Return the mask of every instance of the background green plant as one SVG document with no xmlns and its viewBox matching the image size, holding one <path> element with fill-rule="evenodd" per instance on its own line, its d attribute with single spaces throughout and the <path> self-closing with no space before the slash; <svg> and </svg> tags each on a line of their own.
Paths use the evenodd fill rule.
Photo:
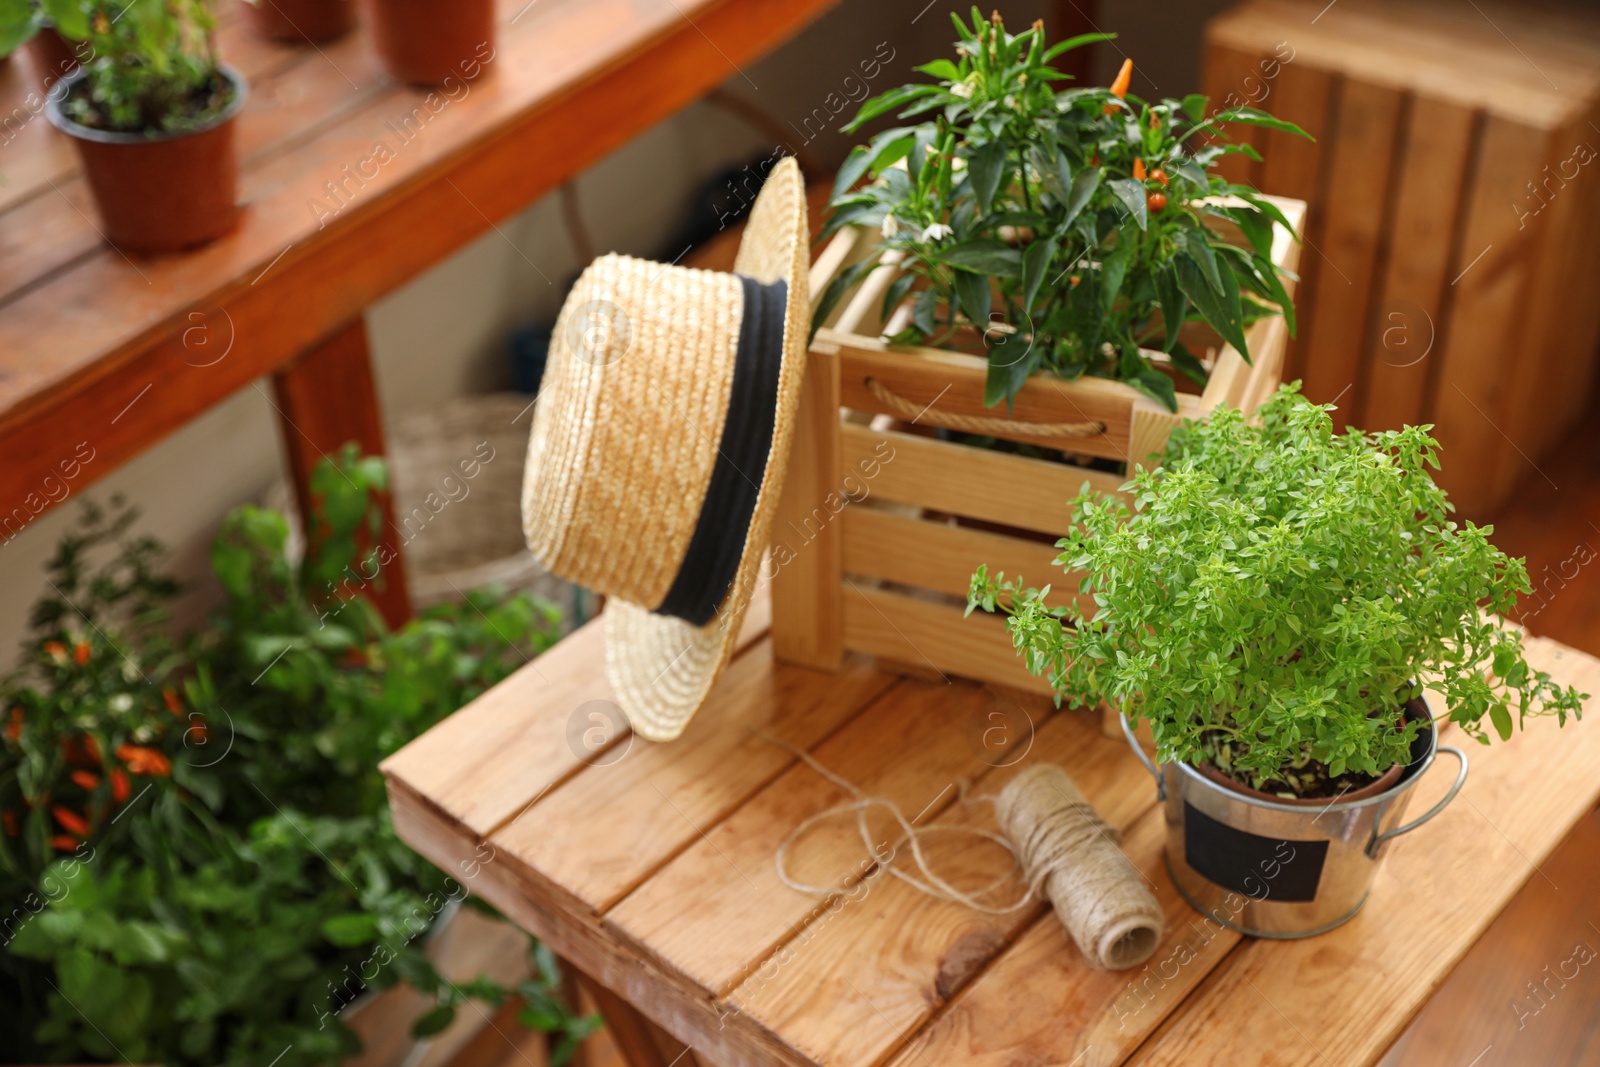
<svg viewBox="0 0 1600 1067">
<path fill-rule="evenodd" d="M 1289 384 L 1259 409 L 1259 426 L 1227 407 L 1174 432 L 1162 468 L 1140 470 L 1129 483 L 1136 509 L 1087 489 L 1074 503 L 1074 526 L 1062 541 L 1058 565 L 1085 572 L 1080 587 L 1098 607 L 1091 619 L 1076 606 L 1048 608 L 1042 590 L 980 570 L 973 577 L 968 609 L 1006 610 L 1014 642 L 1033 674 L 1046 674 L 1059 699 L 1091 705 L 1100 700 L 1151 726 L 1163 760 L 1215 764 L 1245 784 L 1277 792 L 1299 793 L 1315 763 L 1331 774 L 1375 775 L 1406 761 L 1420 723 L 1395 721 L 1419 677 L 1446 697 L 1449 719 L 1486 744 L 1485 717 L 1502 739 L 1531 714 L 1580 715 L 1583 695 L 1526 666 L 1520 634 L 1479 611 L 1506 612 L 1530 587 L 1524 566 L 1489 543 L 1492 528 L 1450 521 L 1451 506 L 1430 475 L 1438 449 L 1425 426 L 1372 434 L 1334 433 L 1329 406 L 1312 405 Z"/>
<path fill-rule="evenodd" d="M 1011 399 L 1030 374 L 1042 368 L 1070 380 L 1086 374 L 1126 381 L 1176 410 L 1175 383 L 1140 350 L 1143 345 L 1164 350 L 1177 370 L 1203 385 L 1207 371 L 1177 338 L 1182 323 L 1200 318 L 1249 359 L 1244 329 L 1259 316 L 1282 312 L 1294 332 L 1293 304 L 1271 259 L 1272 222 L 1288 222 L 1252 188 L 1207 173 L 1219 158 L 1237 153 L 1260 158 L 1249 145 L 1225 142 L 1220 127 L 1235 122 L 1304 134 L 1299 128 L 1251 108 L 1232 108 L 1208 118 L 1204 95 L 1152 103 L 1099 86 L 1056 91 L 1052 83 L 1067 77 L 1049 65 L 1061 53 L 1114 35 L 1089 34 L 1046 47 L 1041 24 L 1014 36 L 973 9 L 971 27 L 955 16 L 957 61 L 938 60 L 917 68 L 937 81 L 900 87 L 866 102 L 846 131 L 896 110 L 900 119 L 934 113 L 930 121 L 887 129 L 853 150 L 839 172 L 824 237 L 848 224 L 881 228 L 885 240 L 874 255 L 840 273 L 821 299 L 813 322 L 821 323 L 840 299 L 889 251 L 904 253 L 903 271 L 884 296 L 884 314 L 920 286 L 910 326 L 890 340 L 898 343 L 947 345 L 964 324 L 983 332 L 989 353 L 986 404 Z M 1229 245 L 1204 224 L 1203 215 L 1226 220 L 1243 231 L 1248 247 Z M 1200 202 L 1227 194 L 1243 199 L 1237 207 Z"/>
<path fill-rule="evenodd" d="M 333 579 L 359 572 L 363 539 L 379 514 L 373 493 L 385 483 L 382 464 L 347 451 L 316 471 L 318 553 L 306 562 L 289 560 L 284 516 L 248 505 L 229 515 L 211 553 L 226 601 L 208 626 L 176 642 L 163 636 L 164 604 L 177 587 L 155 567 L 160 546 L 132 533 L 133 512 L 87 509 L 80 529 L 64 539 L 50 569 L 54 590 L 35 610 L 29 665 L 3 684 L 4 732 L 0 736 L 0 924 L 7 947 L 0 959 L 0 1046 L 25 1060 L 121 1060 L 183 1064 L 327 1065 L 359 1047 L 336 1013 L 358 994 L 404 981 L 437 1001 L 415 1026 L 420 1035 L 442 1030 L 469 997 L 496 1005 L 521 995 L 525 1023 L 556 1033 L 556 1059 L 564 1061 L 597 1021 L 575 1017 L 561 999 L 554 958 L 530 942 L 532 978 L 511 989 L 486 979 L 454 985 L 441 977 L 421 949 L 428 931 L 455 900 L 479 907 L 471 880 L 493 855 L 467 862 L 448 879 L 400 842 L 393 830 L 377 765 L 382 758 L 549 646 L 557 636 L 555 608 L 525 596 L 482 589 L 390 633 L 368 601 L 335 587 Z"/>
<path fill-rule="evenodd" d="M 128 132 L 189 130 L 210 121 L 233 101 L 235 89 L 220 73 L 212 41 L 217 0 L 0 0 L 0 54 L 8 53 L 37 33 L 48 21 L 68 42 L 82 42 L 75 51 L 85 58 L 86 81 L 63 105 L 67 116 L 85 126 Z"/>
</svg>

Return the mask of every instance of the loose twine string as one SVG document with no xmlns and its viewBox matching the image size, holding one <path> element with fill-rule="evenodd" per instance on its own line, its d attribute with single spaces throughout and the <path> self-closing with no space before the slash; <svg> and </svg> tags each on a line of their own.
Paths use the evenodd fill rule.
<svg viewBox="0 0 1600 1067">
<path fill-rule="evenodd" d="M 1118 847 L 1119 833 L 1102 820 L 1063 769 L 1044 763 L 1019 772 L 998 796 L 968 797 L 966 782 L 959 785 L 961 804 L 992 803 L 1004 835 L 975 827 L 937 823 L 915 827 L 892 800 L 867 794 L 799 748 L 771 738 L 764 739 L 792 754 L 852 798 L 804 819 L 781 841 L 775 857 L 776 873 L 785 886 L 808 895 L 831 896 L 845 891 L 844 887 L 807 885 L 788 873 L 789 849 L 814 826 L 845 814 L 853 814 L 863 847 L 879 868 L 934 899 L 957 903 L 984 914 L 1003 916 L 1029 906 L 1038 896 L 1047 897 L 1079 949 L 1092 964 L 1103 969 L 1124 969 L 1144 962 L 1158 947 L 1164 927 L 1164 913 L 1138 872 Z M 958 834 L 993 842 L 1012 856 L 1012 867 L 979 889 L 969 892 L 957 889 L 933 870 L 923 850 L 923 837 L 935 832 Z M 873 809 L 884 809 L 900 827 L 900 835 L 885 855 L 874 843 L 866 815 Z M 1010 880 L 1019 865 L 1025 873 L 1026 892 L 1016 902 L 1003 906 L 986 903 L 983 899 Z M 909 845 L 918 875 L 899 868 L 893 862 L 901 845 Z"/>
<path fill-rule="evenodd" d="M 929 405 L 921 407 L 896 393 L 873 377 L 867 377 L 864 383 L 870 392 L 891 412 L 908 421 L 925 420 L 941 427 L 976 434 L 1007 437 L 1022 434 L 1034 437 L 1082 437 L 1102 435 L 1106 429 L 1105 423 L 1094 421 L 1071 423 L 1036 423 L 1007 418 L 964 415 L 946 411 L 928 412 Z"/>
</svg>

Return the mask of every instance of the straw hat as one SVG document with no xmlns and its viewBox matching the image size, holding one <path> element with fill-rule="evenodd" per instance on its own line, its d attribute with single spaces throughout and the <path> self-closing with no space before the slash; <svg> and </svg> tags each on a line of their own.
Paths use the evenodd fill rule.
<svg viewBox="0 0 1600 1067">
<path fill-rule="evenodd" d="M 523 489 L 523 522 L 529 548 L 549 571 L 610 598 L 605 611 L 607 677 L 635 732 L 654 741 L 679 736 L 734 652 L 781 490 L 802 379 L 809 311 L 806 202 L 799 168 L 787 157 L 774 166 L 752 209 L 732 274 L 684 268 L 615 255 L 602 256 L 584 271 L 565 303 L 555 327 L 532 429 Z"/>
</svg>

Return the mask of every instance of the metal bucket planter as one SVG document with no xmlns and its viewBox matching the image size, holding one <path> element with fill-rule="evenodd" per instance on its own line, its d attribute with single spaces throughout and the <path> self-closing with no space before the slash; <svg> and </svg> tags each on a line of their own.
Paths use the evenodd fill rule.
<svg viewBox="0 0 1600 1067">
<path fill-rule="evenodd" d="M 1418 698 L 1407 707 L 1408 715 L 1428 721 L 1411 746 L 1410 760 L 1395 786 L 1367 798 L 1309 807 L 1260 799 L 1223 787 L 1184 763 L 1155 764 L 1138 743 L 1125 716 L 1121 728 L 1136 755 L 1156 779 L 1159 798 L 1164 801 L 1168 836 L 1165 862 L 1177 889 L 1193 907 L 1225 926 L 1261 938 L 1301 938 L 1323 933 L 1353 918 L 1363 906 L 1388 842 L 1432 819 L 1452 801 L 1467 777 L 1468 761 L 1461 749 L 1438 745 L 1438 733 L 1425 702 Z M 1400 824 L 1413 788 L 1429 768 L 1438 752 L 1451 753 L 1461 764 L 1454 783 L 1440 801 L 1416 820 Z"/>
</svg>

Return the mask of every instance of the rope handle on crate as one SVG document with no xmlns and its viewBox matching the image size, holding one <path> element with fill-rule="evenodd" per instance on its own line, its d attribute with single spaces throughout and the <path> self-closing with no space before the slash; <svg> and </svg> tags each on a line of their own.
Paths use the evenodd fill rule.
<svg viewBox="0 0 1600 1067">
<path fill-rule="evenodd" d="M 1070 438 L 1096 436 L 1105 433 L 1106 424 L 1095 421 L 1072 423 L 1037 423 L 1005 418 L 963 415 L 955 413 L 931 411 L 932 404 L 919 408 L 916 404 L 894 392 L 870 375 L 864 383 L 873 396 L 893 414 L 912 422 L 923 420 L 944 428 L 983 435 L 1007 437 L 1021 434 L 1034 437 L 1051 437 Z"/>
</svg>

